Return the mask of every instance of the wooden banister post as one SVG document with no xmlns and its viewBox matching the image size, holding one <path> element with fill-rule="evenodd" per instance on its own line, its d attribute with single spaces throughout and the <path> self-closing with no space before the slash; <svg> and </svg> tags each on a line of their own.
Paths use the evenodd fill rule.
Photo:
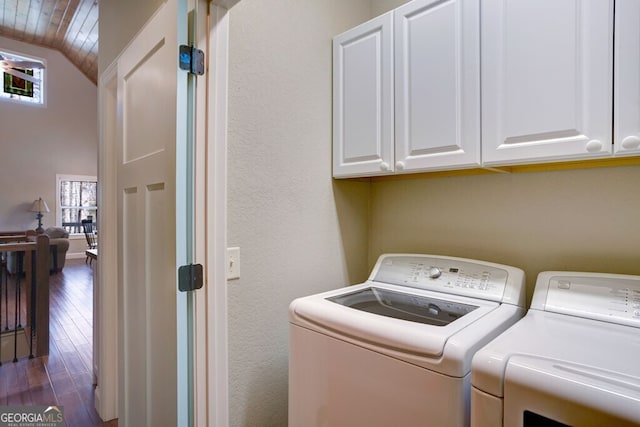
<svg viewBox="0 0 640 427">
<path fill-rule="evenodd" d="M 25 277 L 25 288 L 27 308 L 27 322 L 30 329 L 34 326 L 31 322 L 32 316 L 30 315 L 32 306 L 32 288 L 31 284 L 34 277 L 35 265 L 33 264 L 35 251 L 26 250 L 22 252 L 16 252 L 16 271 L 19 276 L 23 270 Z M 20 267 L 20 262 L 22 262 L 22 270 Z"/>
<path fill-rule="evenodd" d="M 36 251 L 35 264 L 36 290 L 35 294 L 36 302 L 36 356 L 43 356 L 49 354 L 49 309 L 50 303 L 49 298 L 49 255 L 50 249 L 48 236 L 40 233 L 36 238 Z"/>
</svg>

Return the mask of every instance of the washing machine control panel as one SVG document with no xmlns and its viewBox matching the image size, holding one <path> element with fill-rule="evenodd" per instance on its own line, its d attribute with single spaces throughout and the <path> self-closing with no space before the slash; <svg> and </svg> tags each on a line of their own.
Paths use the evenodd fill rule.
<svg viewBox="0 0 640 427">
<path fill-rule="evenodd" d="M 554 312 L 633 326 L 640 327 L 640 276 L 610 275 L 596 273 L 580 275 L 568 273 L 558 275 L 547 275 L 539 277 L 536 287 L 536 294 L 532 302 L 536 308 Z"/>
<path fill-rule="evenodd" d="M 413 256 L 398 256 L 381 257 L 370 279 L 379 282 L 405 286 L 496 301 L 501 301 L 509 282 L 509 276 L 508 267 L 500 268 L 493 264 L 451 257 Z"/>
</svg>

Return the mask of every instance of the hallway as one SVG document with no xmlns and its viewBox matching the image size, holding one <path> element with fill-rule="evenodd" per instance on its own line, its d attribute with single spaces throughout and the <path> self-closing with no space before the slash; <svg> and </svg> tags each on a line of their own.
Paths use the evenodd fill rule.
<svg viewBox="0 0 640 427">
<path fill-rule="evenodd" d="M 0 365 L 0 406 L 13 405 L 56 405 L 64 407 L 64 417 L 67 426 L 87 427 L 92 426 L 117 426 L 117 421 L 105 423 L 101 421 L 94 408 L 92 376 L 92 322 L 93 296 L 92 267 L 85 263 L 84 259 L 68 259 L 63 272 L 50 275 L 50 356 L 36 358 L 31 360 L 24 358 L 15 363 L 7 362 Z"/>
</svg>

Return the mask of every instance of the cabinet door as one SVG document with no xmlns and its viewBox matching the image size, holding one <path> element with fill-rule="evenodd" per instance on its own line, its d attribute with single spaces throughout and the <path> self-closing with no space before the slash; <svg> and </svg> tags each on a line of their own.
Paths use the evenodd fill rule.
<svg viewBox="0 0 640 427">
<path fill-rule="evenodd" d="M 479 0 L 452 0 L 445 2 L 438 0 L 414 0 L 396 9 L 394 26 L 395 42 L 395 90 L 396 172 L 413 172 L 421 170 L 451 169 L 476 166 L 480 165 L 480 57 Z"/>
<path fill-rule="evenodd" d="M 614 147 L 616 155 L 640 154 L 640 24 L 640 0 L 616 0 L 615 22 L 615 41 L 614 118 Z"/>
<path fill-rule="evenodd" d="M 334 105 L 333 116 L 334 123 L 333 146 L 333 173 L 335 177 L 368 176 L 393 172 L 393 80 L 392 11 L 333 38 L 334 71 L 333 76 Z"/>
<path fill-rule="evenodd" d="M 608 156 L 612 151 L 612 139 L 613 0 L 586 0 L 574 1 L 542 0 L 483 0 L 481 8 L 482 92 L 482 162 L 488 165 L 526 163 Z"/>
</svg>

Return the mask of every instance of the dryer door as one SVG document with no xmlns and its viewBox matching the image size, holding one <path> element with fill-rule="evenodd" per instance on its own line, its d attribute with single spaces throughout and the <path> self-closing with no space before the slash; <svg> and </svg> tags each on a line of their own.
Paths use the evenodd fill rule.
<svg viewBox="0 0 640 427">
<path fill-rule="evenodd" d="M 508 363 L 505 374 L 504 397 L 504 426 L 546 426 L 551 427 L 593 425 L 637 426 L 640 422 L 640 413 L 637 408 L 640 404 L 640 376 L 630 376 L 588 366 L 538 357 L 513 355 Z"/>
</svg>

